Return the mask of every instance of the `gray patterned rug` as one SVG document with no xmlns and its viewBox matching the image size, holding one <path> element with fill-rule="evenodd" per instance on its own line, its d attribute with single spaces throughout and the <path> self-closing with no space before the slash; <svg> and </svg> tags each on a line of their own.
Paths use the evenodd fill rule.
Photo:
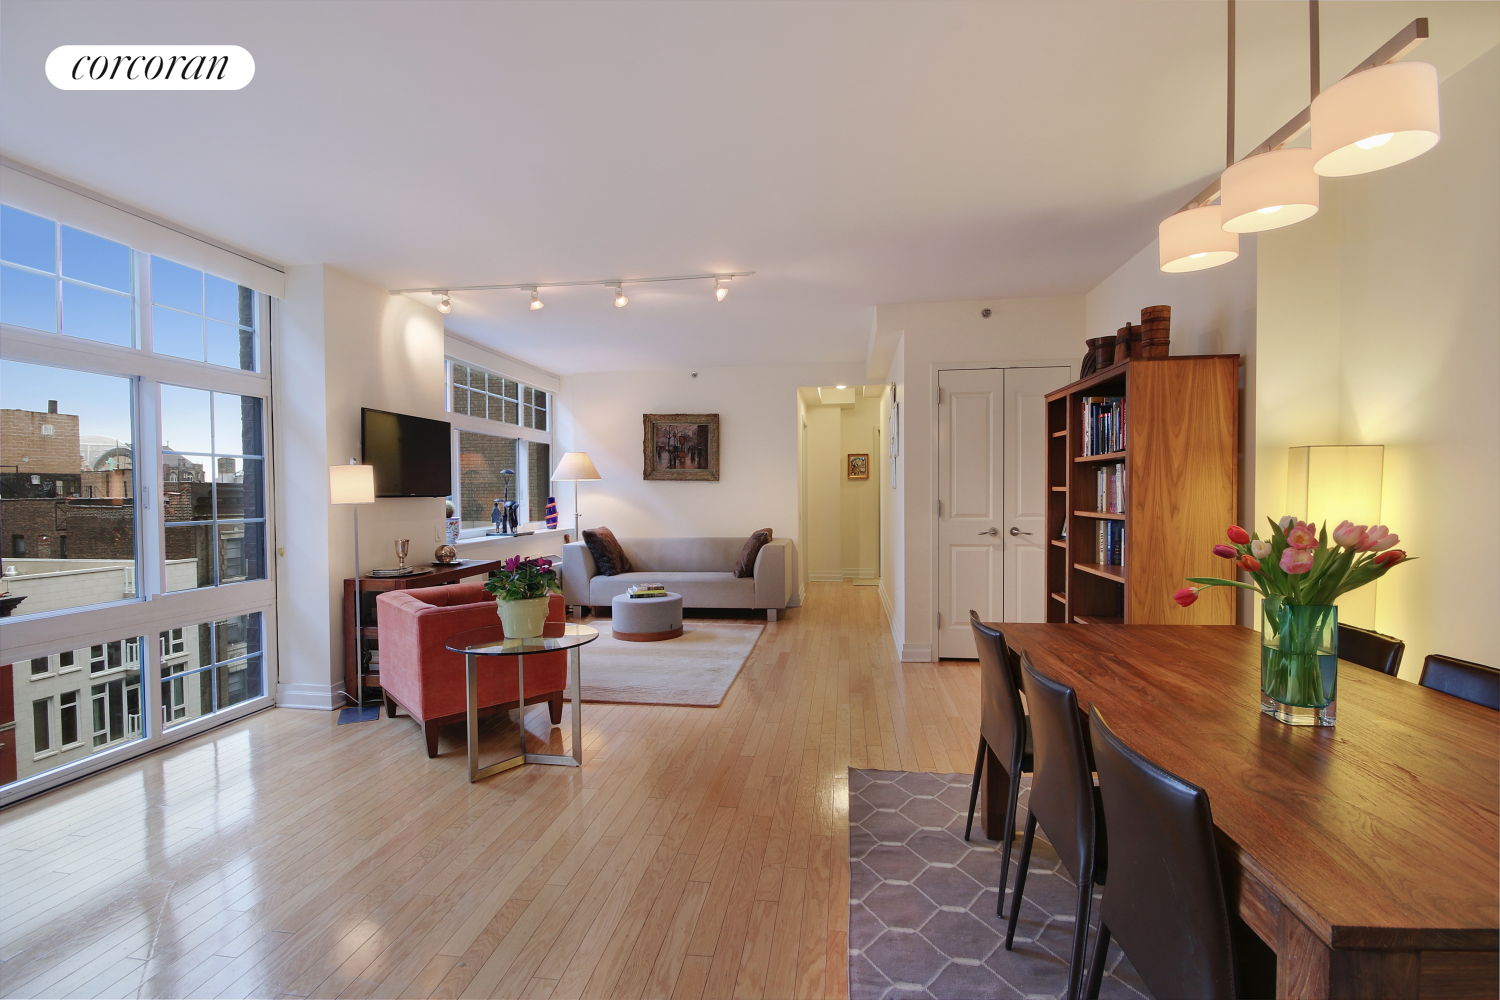
<svg viewBox="0 0 1500 1000">
<path fill-rule="evenodd" d="M 999 843 L 984 840 L 976 819 L 972 841 L 963 841 L 971 775 L 849 769 L 850 868 L 849 993 L 851 1000 L 930 997 L 936 1000 L 979 1000 L 983 998 L 1054 998 L 1066 993 L 1077 889 L 1039 829 L 1034 845 L 1013 950 L 1004 950 L 1005 922 L 994 915 L 1002 856 Z M 1114 944 L 1100 997 L 1138 999 L 1150 996 L 1133 968 Z M 1022 831 L 1031 782 L 1026 776 L 1020 794 L 1018 828 Z M 1007 915 L 1021 846 L 1019 835 L 1014 845 L 1006 908 Z M 1097 929 L 1098 893 L 1091 922 Z"/>
</svg>

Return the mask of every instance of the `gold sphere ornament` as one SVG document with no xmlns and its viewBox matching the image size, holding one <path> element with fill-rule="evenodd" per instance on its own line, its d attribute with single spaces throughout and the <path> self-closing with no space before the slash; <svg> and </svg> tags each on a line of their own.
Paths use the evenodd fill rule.
<svg viewBox="0 0 1500 1000">
<path fill-rule="evenodd" d="M 437 547 L 434 554 L 434 561 L 440 564 L 448 564 L 454 562 L 457 556 L 457 550 L 453 545 L 443 544 Z"/>
</svg>

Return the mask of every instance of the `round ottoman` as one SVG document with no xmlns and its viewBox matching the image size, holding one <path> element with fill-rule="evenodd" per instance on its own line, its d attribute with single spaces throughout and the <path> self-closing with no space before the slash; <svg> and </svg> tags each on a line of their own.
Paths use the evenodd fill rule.
<svg viewBox="0 0 1500 1000">
<path fill-rule="evenodd" d="M 645 642 L 671 639 L 683 635 L 683 604 L 681 595 L 669 592 L 665 596 L 634 599 L 625 594 L 612 598 L 612 633 L 615 638 L 627 641 Z"/>
</svg>

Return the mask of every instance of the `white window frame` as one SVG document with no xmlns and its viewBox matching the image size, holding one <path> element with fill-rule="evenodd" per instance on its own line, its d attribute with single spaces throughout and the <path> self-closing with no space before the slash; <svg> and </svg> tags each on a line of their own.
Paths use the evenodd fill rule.
<svg viewBox="0 0 1500 1000">
<path fill-rule="evenodd" d="M 138 738 L 126 738 L 97 749 L 76 761 L 0 786 L 1 807 L 274 705 L 278 674 L 276 629 L 276 486 L 274 476 L 273 338 L 277 335 L 278 314 L 269 295 L 257 291 L 259 373 L 153 353 L 151 334 L 150 250 L 131 245 L 134 273 L 133 310 L 135 347 L 122 347 L 0 323 L 0 359 L 124 377 L 132 380 L 137 583 L 134 596 L 116 602 L 9 618 L 0 633 L 0 662 L 11 663 L 138 637 L 141 694 Z M 265 578 L 165 594 L 165 524 L 161 485 L 162 453 L 159 424 L 159 386 L 166 383 L 262 399 Z M 261 696 L 169 728 L 161 724 L 162 657 L 156 637 L 162 630 L 260 611 L 263 688 Z M 86 670 L 89 698 L 80 693 L 80 735 L 90 744 L 93 736 L 92 685 L 119 676 L 107 668 L 101 674 Z M 212 273 L 214 269 L 185 258 L 185 265 Z M 90 233 L 89 227 L 63 218 L 62 223 Z M 127 737 L 135 737 L 131 721 L 127 720 Z M 22 203 L 21 210 L 48 216 Z M 172 260 L 175 254 L 157 249 L 158 254 Z"/>
<path fill-rule="evenodd" d="M 554 440 L 556 394 L 510 374 L 452 356 L 445 358 L 445 409 L 452 427 L 451 446 L 453 455 L 451 496 L 454 501 L 455 517 L 462 517 L 461 479 L 459 431 L 514 439 L 521 442 L 546 444 L 549 449 L 549 466 L 555 463 Z M 547 393 L 548 430 L 541 431 L 523 426 L 453 412 L 453 368 L 455 363 L 501 376 L 535 392 Z M 516 499 L 527 496 L 529 488 L 529 462 L 522 460 L 518 450 L 516 477 Z M 491 528 L 487 526 L 460 529 L 460 540 L 484 537 Z M 545 528 L 545 519 L 521 523 L 524 530 L 541 530 Z M 518 418 L 525 406 L 518 398 Z"/>
</svg>

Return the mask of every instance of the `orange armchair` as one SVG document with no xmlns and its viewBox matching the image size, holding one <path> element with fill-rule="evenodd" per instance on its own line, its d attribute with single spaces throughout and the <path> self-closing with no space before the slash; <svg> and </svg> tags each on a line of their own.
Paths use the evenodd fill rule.
<svg viewBox="0 0 1500 1000">
<path fill-rule="evenodd" d="M 380 656 L 380 678 L 389 717 L 394 717 L 399 706 L 423 728 L 428 757 L 436 757 L 440 726 L 466 719 L 465 656 L 446 650 L 447 640 L 462 631 L 501 625 L 494 598 L 479 584 L 461 584 L 381 593 L 376 601 Z M 568 654 L 560 651 L 526 656 L 527 705 L 548 702 L 552 725 L 560 724 Z M 518 707 L 517 670 L 512 658 L 485 658 L 479 673 L 479 703 L 482 712 L 500 711 Z M 566 612 L 562 595 L 551 597 L 546 635 L 561 634 Z"/>
</svg>

